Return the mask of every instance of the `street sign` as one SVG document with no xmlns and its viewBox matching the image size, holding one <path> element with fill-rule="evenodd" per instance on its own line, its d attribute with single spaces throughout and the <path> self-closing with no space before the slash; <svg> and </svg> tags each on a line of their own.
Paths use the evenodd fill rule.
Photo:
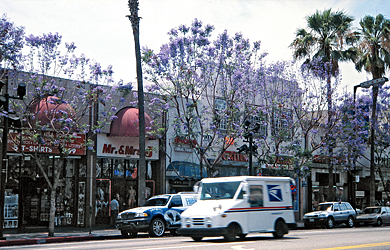
<svg viewBox="0 0 390 250">
<path fill-rule="evenodd" d="M 382 84 L 388 81 L 388 78 L 384 77 L 380 78 L 372 80 L 367 81 L 360 83 L 360 87 L 364 88 L 368 88 L 374 85 L 378 84 Z"/>
</svg>

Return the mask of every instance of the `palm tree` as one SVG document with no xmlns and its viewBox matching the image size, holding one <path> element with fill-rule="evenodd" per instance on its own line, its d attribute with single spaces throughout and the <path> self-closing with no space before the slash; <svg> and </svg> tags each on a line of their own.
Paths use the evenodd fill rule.
<svg viewBox="0 0 390 250">
<path fill-rule="evenodd" d="M 357 46 L 359 53 L 355 64 L 355 68 L 361 73 L 363 67 L 366 72 L 372 73 L 373 79 L 381 78 L 385 73 L 386 69 L 390 67 L 390 19 L 385 19 L 383 15 L 380 14 L 375 17 L 369 16 L 365 16 L 359 23 L 361 27 L 359 30 L 359 35 L 360 35 Z"/>
<path fill-rule="evenodd" d="M 375 17 L 370 16 L 366 16 L 359 22 L 360 26 L 358 37 L 359 39 L 357 44 L 358 52 L 358 56 L 354 67 L 360 72 L 364 68 L 365 71 L 371 73 L 374 79 L 381 78 L 385 73 L 386 69 L 390 68 L 390 20 L 385 18 L 381 13 Z M 375 115 L 378 91 L 378 85 L 373 85 L 373 104 L 371 122 L 371 141 L 370 186 L 370 204 L 371 206 L 375 205 L 375 176 L 374 153 L 375 146 L 374 140 L 375 130 L 374 126 L 376 119 Z"/>
<path fill-rule="evenodd" d="M 354 19 L 352 16 L 349 16 L 342 11 L 333 12 L 329 9 L 322 12 L 318 11 L 312 15 L 306 17 L 308 27 L 308 31 L 304 29 L 298 29 L 294 40 L 290 46 L 294 51 L 292 56 L 296 59 L 306 59 L 304 64 L 309 64 L 315 60 L 319 60 L 323 65 L 323 71 L 326 72 L 325 77 L 327 81 L 328 124 L 328 131 L 331 131 L 332 112 L 332 98 L 331 77 L 337 75 L 339 68 L 338 62 L 352 60 L 356 57 L 356 50 L 351 47 L 345 47 L 352 43 L 354 36 L 350 28 Z M 329 182 L 328 199 L 333 200 L 334 196 L 333 185 L 333 168 L 332 161 L 329 161 Z M 332 159 L 333 148 L 330 144 L 328 150 L 330 159 Z M 328 134 L 328 139 L 331 139 Z"/>
</svg>

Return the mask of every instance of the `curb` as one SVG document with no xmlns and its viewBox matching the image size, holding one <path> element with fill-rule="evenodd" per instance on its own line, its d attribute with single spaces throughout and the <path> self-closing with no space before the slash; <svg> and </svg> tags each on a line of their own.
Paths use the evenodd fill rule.
<svg viewBox="0 0 390 250">
<path fill-rule="evenodd" d="M 118 235 L 107 236 L 97 235 L 89 235 L 87 236 L 62 236 L 58 237 L 36 238 L 26 239 L 4 240 L 0 240 L 0 246 L 7 246 L 26 245 L 41 244 L 52 243 L 73 242 L 81 241 L 96 240 L 115 239 L 122 238 L 122 236 Z"/>
</svg>

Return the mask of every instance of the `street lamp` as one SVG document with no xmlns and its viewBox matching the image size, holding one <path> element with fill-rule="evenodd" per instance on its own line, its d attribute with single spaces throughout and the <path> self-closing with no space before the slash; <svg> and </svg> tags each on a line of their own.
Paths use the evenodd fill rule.
<svg viewBox="0 0 390 250">
<path fill-rule="evenodd" d="M 364 88 L 368 88 L 373 87 L 373 103 L 371 119 L 371 138 L 370 167 L 370 201 L 369 205 L 374 207 L 375 203 L 375 170 L 374 153 L 375 147 L 374 138 L 375 134 L 376 114 L 376 108 L 378 92 L 379 86 L 381 86 L 386 82 L 388 81 L 388 78 L 384 77 L 376 79 L 375 79 L 363 82 L 358 85 L 354 86 L 354 104 L 355 106 L 356 96 L 356 91 L 358 87 Z"/>
<path fill-rule="evenodd" d="M 3 124 L 2 147 L 2 156 L 0 176 L 0 235 L 0 239 L 6 239 L 3 236 L 4 216 L 5 190 L 6 174 L 8 161 L 7 156 L 7 146 L 9 126 L 9 122 L 15 120 L 11 117 L 9 117 L 9 99 L 17 99 L 22 100 L 26 92 L 26 85 L 23 83 L 18 84 L 17 93 L 18 96 L 10 96 L 8 93 L 8 75 L 7 73 L 5 81 L 0 80 L 0 85 L 1 87 L 5 86 L 4 94 L 0 96 L 1 106 L 3 106 L 3 110 L 4 114 L 3 119 Z"/>
</svg>

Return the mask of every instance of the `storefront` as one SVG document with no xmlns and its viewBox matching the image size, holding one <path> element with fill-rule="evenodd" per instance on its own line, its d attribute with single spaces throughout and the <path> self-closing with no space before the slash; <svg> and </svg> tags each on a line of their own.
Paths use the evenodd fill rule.
<svg viewBox="0 0 390 250">
<path fill-rule="evenodd" d="M 57 191 L 55 221 L 55 226 L 80 226 L 84 225 L 84 219 L 83 217 L 85 205 L 82 198 L 86 188 L 82 186 L 83 180 L 83 172 L 82 163 L 85 151 L 82 145 L 86 136 L 79 134 L 74 141 L 64 143 L 66 148 L 74 149 L 69 157 L 64 160 L 60 160 L 58 149 L 55 145 L 48 144 L 44 146 L 40 146 L 35 142 L 26 137 L 22 137 L 21 147 L 24 153 L 24 157 L 14 142 L 14 138 L 20 138 L 19 134 L 11 132 L 8 137 L 7 170 L 7 181 L 5 187 L 5 207 L 4 228 L 15 228 L 35 226 L 48 226 L 49 221 L 50 203 L 50 190 L 47 182 L 38 166 L 38 162 L 43 166 L 45 173 L 50 181 L 53 182 L 54 171 L 57 166 L 61 166 L 59 185 Z M 36 159 L 34 152 L 40 152 Z M 81 207 L 83 211 L 79 212 Z"/>
<path fill-rule="evenodd" d="M 130 208 L 138 206 L 137 202 L 138 188 L 138 172 L 139 146 L 138 113 L 138 109 L 128 107 L 120 110 L 117 114 L 118 118 L 111 123 L 110 134 L 97 134 L 97 148 L 96 152 L 97 156 L 96 167 L 96 181 L 95 224 L 108 224 L 110 221 L 110 211 L 109 206 L 112 199 L 119 193 L 120 199 L 120 210 L 124 210 Z M 161 164 L 159 160 L 159 141 L 152 138 L 146 138 L 145 143 L 146 152 L 145 156 L 146 160 L 146 188 L 145 197 L 147 199 L 156 193 L 156 184 L 161 178 L 159 175 Z M 146 127 L 150 127 L 151 121 L 150 117 L 145 114 L 146 122 Z"/>
</svg>

